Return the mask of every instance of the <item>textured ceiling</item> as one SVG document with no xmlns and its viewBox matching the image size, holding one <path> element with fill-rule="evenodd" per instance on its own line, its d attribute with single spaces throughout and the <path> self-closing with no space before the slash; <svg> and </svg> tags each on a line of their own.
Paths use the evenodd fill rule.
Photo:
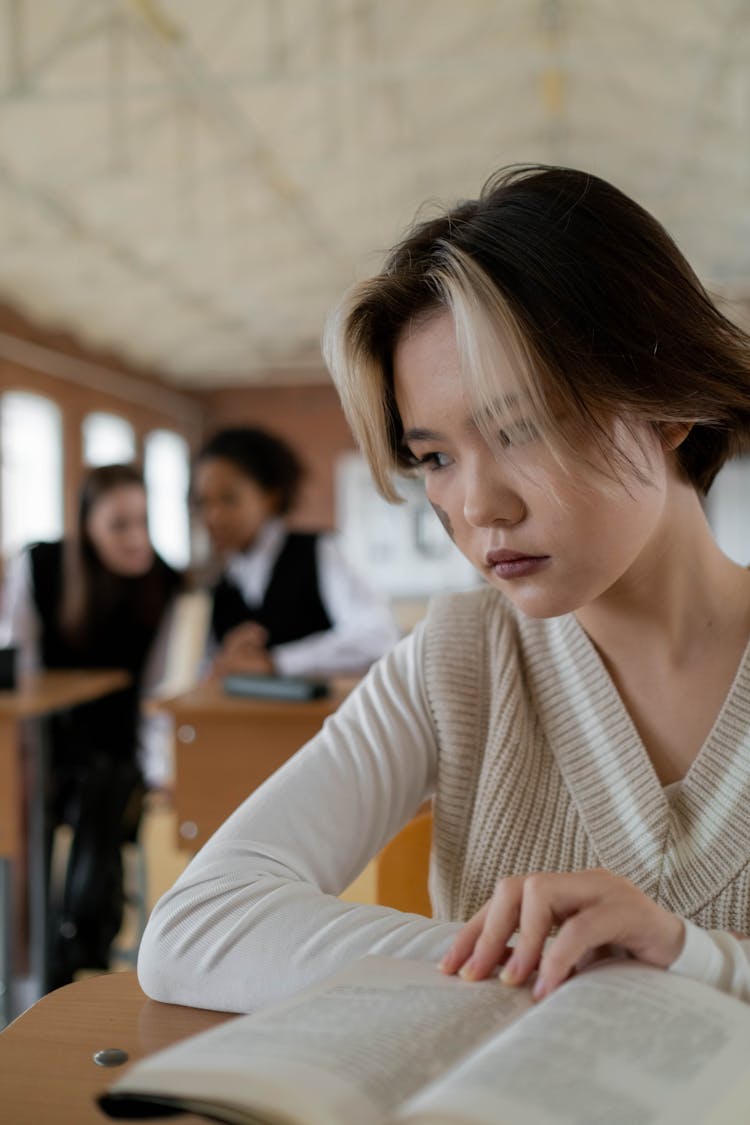
<svg viewBox="0 0 750 1125">
<path fill-rule="evenodd" d="M 72 330 L 85 342 L 116 349 L 133 362 L 151 367 L 183 386 L 319 379 L 319 336 L 326 311 L 352 278 L 370 273 L 423 201 L 473 196 L 488 173 L 503 163 L 535 159 L 588 167 L 629 191 L 665 221 L 708 285 L 743 303 L 750 293 L 750 2 L 744 0 L 360 0 L 4 0 L 0 7 L 0 297 L 45 324 Z"/>
</svg>

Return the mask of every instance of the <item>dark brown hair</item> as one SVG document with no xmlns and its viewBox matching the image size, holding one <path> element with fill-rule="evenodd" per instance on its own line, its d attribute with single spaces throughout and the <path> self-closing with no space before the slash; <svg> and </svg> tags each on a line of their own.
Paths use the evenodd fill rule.
<svg viewBox="0 0 750 1125">
<path fill-rule="evenodd" d="M 65 543 L 63 595 L 61 599 L 60 624 L 65 637 L 75 647 L 83 647 L 89 640 L 94 627 L 105 621 L 109 613 L 124 597 L 128 599 L 134 618 L 144 627 L 156 629 L 177 584 L 177 576 L 155 553 L 153 565 L 145 575 L 134 577 L 125 577 L 115 574 L 104 566 L 89 537 L 87 527 L 90 514 L 97 503 L 116 488 L 137 486 L 146 492 L 143 475 L 137 467 L 127 464 L 114 464 L 89 469 L 80 484 L 76 531 Z"/>
<path fill-rule="evenodd" d="M 553 445 L 561 436 L 555 413 L 567 418 L 561 440 L 571 450 L 585 437 L 593 438 L 616 468 L 619 454 L 603 421 L 616 417 L 658 425 L 677 422 L 691 427 L 675 454 L 686 478 L 705 494 L 724 461 L 750 446 L 750 339 L 717 309 L 665 229 L 645 210 L 608 182 L 585 172 L 549 166 L 522 166 L 501 170 L 487 182 L 478 199 L 462 203 L 439 217 L 419 223 L 389 255 L 379 275 L 354 287 L 328 321 L 324 345 L 326 357 L 350 423 L 384 496 L 396 498 L 390 474 L 409 465 L 393 391 L 393 352 L 404 329 L 435 311 L 448 308 L 454 317 L 467 390 L 484 413 L 492 409 L 492 382 L 497 390 L 497 350 L 501 345 L 520 387 Z"/>
<path fill-rule="evenodd" d="M 200 450 L 195 460 L 196 465 L 210 459 L 221 459 L 229 462 L 264 491 L 277 496 L 277 513 L 284 515 L 294 506 L 304 473 L 302 463 L 293 449 L 282 439 L 259 427 L 227 427 L 213 435 Z"/>
</svg>

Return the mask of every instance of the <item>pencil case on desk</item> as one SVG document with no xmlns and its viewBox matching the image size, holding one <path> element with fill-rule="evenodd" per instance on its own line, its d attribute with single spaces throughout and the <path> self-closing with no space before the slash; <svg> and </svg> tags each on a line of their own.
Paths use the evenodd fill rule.
<svg viewBox="0 0 750 1125">
<path fill-rule="evenodd" d="M 301 677 L 281 677 L 258 674 L 246 674 L 239 673 L 229 675 L 223 678 L 223 686 L 226 694 L 258 699 L 269 699 L 285 701 L 306 701 L 324 698 L 330 695 L 330 685 L 325 681 L 308 679 Z"/>
</svg>

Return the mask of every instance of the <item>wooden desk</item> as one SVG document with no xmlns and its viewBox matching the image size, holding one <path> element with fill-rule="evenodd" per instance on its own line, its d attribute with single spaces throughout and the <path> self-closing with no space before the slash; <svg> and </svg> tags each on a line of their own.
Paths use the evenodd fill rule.
<svg viewBox="0 0 750 1125">
<path fill-rule="evenodd" d="M 131 1062 L 233 1017 L 226 1014 L 162 1004 L 147 999 L 139 988 L 134 971 L 90 977 L 50 993 L 0 1033 L 0 1120 L 11 1125 L 40 1125 L 51 1121 L 58 1125 L 101 1125 L 108 1120 L 95 1104 L 95 1097 L 108 1088 L 124 1071 L 123 1067 L 104 1068 L 95 1064 L 92 1056 L 101 1049 L 117 1047 L 126 1051 Z M 179 1117 L 180 1125 L 197 1125 L 206 1119 L 185 1115 Z"/>
<path fill-rule="evenodd" d="M 219 682 L 208 681 L 180 696 L 162 702 L 160 706 L 172 715 L 175 725 L 175 805 L 177 813 L 178 845 L 193 852 L 198 850 L 236 807 L 272 773 L 318 732 L 327 716 L 333 712 L 357 681 L 336 681 L 331 698 L 307 702 L 285 702 L 248 699 L 227 695 Z"/>
<path fill-rule="evenodd" d="M 21 741 L 21 721 L 44 716 L 88 702 L 126 687 L 130 681 L 129 673 L 118 670 L 43 671 L 31 677 L 24 678 L 15 690 L 0 690 L 0 1028 L 6 1023 L 10 1013 L 12 954 L 11 915 L 13 868 L 26 853 L 23 808 L 25 796 L 22 778 Z M 44 834 L 41 784 L 36 784 L 29 811 L 29 830 L 32 838 L 29 849 L 31 901 L 31 946 L 43 955 L 46 920 L 46 877 L 44 867 Z M 38 772 L 43 772 L 43 749 L 37 744 Z"/>
</svg>

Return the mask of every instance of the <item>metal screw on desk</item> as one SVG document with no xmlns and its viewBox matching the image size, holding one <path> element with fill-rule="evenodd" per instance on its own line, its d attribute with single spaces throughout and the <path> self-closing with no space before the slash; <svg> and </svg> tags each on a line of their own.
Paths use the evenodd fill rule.
<svg viewBox="0 0 750 1125">
<path fill-rule="evenodd" d="M 118 1048 L 107 1048 L 95 1052 L 93 1056 L 93 1060 L 98 1066 L 107 1067 L 112 1067 L 122 1065 L 127 1061 L 129 1056 L 126 1051 Z"/>
<path fill-rule="evenodd" d="M 193 821 L 185 821 L 180 824 L 179 831 L 180 836 L 184 839 L 190 840 L 195 839 L 198 834 L 198 825 Z"/>
<path fill-rule="evenodd" d="M 182 724 L 177 731 L 177 737 L 180 742 L 185 743 L 192 743 L 196 737 L 196 732 L 194 726 L 187 724 Z"/>
</svg>

